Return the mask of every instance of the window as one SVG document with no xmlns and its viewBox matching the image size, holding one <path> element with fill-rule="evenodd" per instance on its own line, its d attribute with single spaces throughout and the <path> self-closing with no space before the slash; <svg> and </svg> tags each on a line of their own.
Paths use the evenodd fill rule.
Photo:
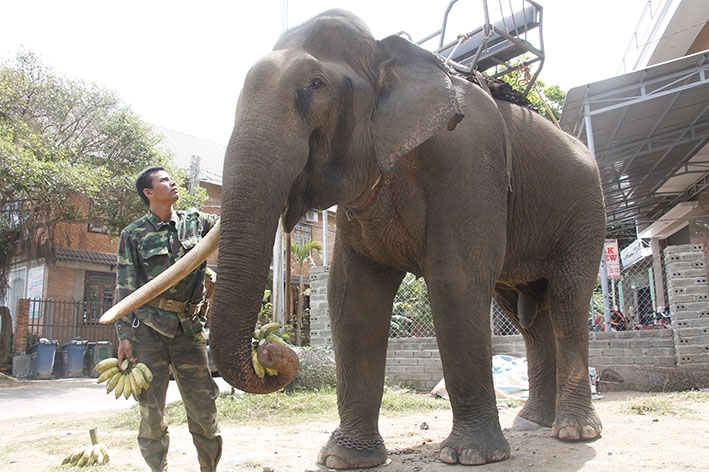
<svg viewBox="0 0 709 472">
<path fill-rule="evenodd" d="M 86 272 L 85 281 L 84 301 L 86 305 L 85 320 L 94 320 L 100 318 L 101 315 L 113 305 L 115 288 L 115 274 L 102 272 Z"/>
<path fill-rule="evenodd" d="M 298 223 L 295 227 L 293 231 L 293 240 L 295 241 L 296 245 L 301 246 L 312 239 L 312 229 L 310 225 L 301 223 Z"/>
</svg>

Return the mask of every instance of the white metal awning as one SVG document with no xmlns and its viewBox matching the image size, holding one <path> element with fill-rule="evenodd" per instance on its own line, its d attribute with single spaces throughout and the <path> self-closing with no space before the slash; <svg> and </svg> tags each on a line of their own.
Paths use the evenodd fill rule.
<svg viewBox="0 0 709 472">
<path fill-rule="evenodd" d="M 609 236 L 620 236 L 624 234 L 634 237 L 637 229 L 642 230 L 660 218 L 679 203 L 692 200 L 709 185 L 709 54 L 709 50 L 605 80 L 574 88 L 568 92 L 560 122 L 563 129 L 587 144 L 595 156 L 600 168 L 607 211 L 607 231 Z"/>
</svg>

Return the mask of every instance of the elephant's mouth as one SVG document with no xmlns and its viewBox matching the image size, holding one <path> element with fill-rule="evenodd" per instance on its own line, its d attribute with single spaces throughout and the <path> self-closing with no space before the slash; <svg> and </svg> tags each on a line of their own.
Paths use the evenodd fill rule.
<svg viewBox="0 0 709 472">
<path fill-rule="evenodd" d="M 286 232 L 291 232 L 296 225 L 307 212 L 310 208 L 310 205 L 306 203 L 307 176 L 302 172 L 298 176 L 291 187 L 283 212 L 283 224 Z"/>
</svg>

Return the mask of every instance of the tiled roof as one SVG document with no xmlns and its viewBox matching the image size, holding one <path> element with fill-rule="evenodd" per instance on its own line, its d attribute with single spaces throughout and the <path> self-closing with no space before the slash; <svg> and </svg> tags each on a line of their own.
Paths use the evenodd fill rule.
<svg viewBox="0 0 709 472">
<path fill-rule="evenodd" d="M 106 253 L 91 251 L 63 248 L 56 248 L 55 254 L 57 260 L 61 260 L 110 265 L 116 265 L 117 254 Z"/>
</svg>

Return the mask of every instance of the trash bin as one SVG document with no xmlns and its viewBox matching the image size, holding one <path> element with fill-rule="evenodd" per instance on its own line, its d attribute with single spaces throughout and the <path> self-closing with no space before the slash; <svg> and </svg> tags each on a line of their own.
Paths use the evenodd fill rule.
<svg viewBox="0 0 709 472">
<path fill-rule="evenodd" d="M 98 377 L 99 374 L 94 370 L 94 366 L 99 362 L 113 356 L 113 352 L 112 343 L 109 341 L 99 341 L 97 342 L 88 342 L 86 352 L 84 368 L 85 375 L 92 377 Z"/>
<path fill-rule="evenodd" d="M 60 346 L 62 355 L 62 377 L 81 377 L 83 370 L 87 341 L 71 341 Z"/>
<path fill-rule="evenodd" d="M 42 340 L 39 343 L 35 344 L 28 349 L 28 352 L 30 356 L 30 365 L 31 377 L 35 379 L 51 379 L 54 367 L 56 350 L 58 342 L 56 341 Z"/>
</svg>

